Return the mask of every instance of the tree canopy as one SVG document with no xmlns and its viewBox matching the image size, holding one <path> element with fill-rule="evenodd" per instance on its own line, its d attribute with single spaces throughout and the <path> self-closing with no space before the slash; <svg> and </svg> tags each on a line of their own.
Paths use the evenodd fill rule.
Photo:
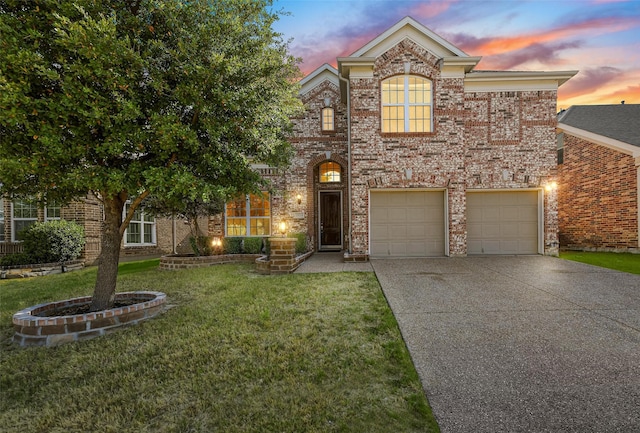
<svg viewBox="0 0 640 433">
<path fill-rule="evenodd" d="M 148 196 L 197 199 L 205 202 L 224 200 L 236 194 L 259 190 L 262 179 L 251 167 L 252 162 L 283 167 L 292 155 L 287 141 L 291 120 L 300 110 L 296 83 L 301 76 L 295 59 L 288 53 L 288 45 L 272 27 L 279 14 L 270 10 L 271 0 L 32 0 L 0 2 L 0 192 L 12 196 L 31 196 L 43 201 L 64 202 L 93 192 L 106 207 L 101 262 L 118 263 L 113 248 L 119 248 L 123 232 L 139 203 Z M 125 219 L 119 216 L 127 200 L 134 200 Z M 115 293 L 115 276 L 110 276 L 109 289 Z M 93 297 L 107 288 L 99 289 L 99 280 Z"/>
</svg>

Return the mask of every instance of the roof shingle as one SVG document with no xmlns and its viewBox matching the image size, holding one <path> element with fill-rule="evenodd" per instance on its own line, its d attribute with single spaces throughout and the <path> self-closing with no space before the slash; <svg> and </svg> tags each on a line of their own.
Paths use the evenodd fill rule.
<svg viewBox="0 0 640 433">
<path fill-rule="evenodd" d="M 558 122 L 567 125 L 633 145 L 640 147 L 640 104 L 619 104 L 617 105 L 583 105 L 573 106 L 559 115 Z"/>
</svg>

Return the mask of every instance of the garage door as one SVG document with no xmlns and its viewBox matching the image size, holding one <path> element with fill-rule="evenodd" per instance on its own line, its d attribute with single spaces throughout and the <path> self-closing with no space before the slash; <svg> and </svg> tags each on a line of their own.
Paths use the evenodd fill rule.
<svg viewBox="0 0 640 433">
<path fill-rule="evenodd" d="M 467 234 L 468 254 L 538 254 L 538 191 L 510 191 L 508 192 L 476 192 L 467 194 Z"/>
<path fill-rule="evenodd" d="M 376 192 L 372 191 L 370 199 L 371 219 L 371 257 L 412 257 L 445 256 L 444 192 L 422 191 L 410 191 Z"/>
</svg>

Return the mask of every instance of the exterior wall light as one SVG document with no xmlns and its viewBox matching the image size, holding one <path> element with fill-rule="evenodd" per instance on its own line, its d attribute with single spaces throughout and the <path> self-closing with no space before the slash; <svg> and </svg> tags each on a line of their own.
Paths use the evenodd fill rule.
<svg viewBox="0 0 640 433">
<path fill-rule="evenodd" d="M 301 204 L 302 200 L 302 198 L 301 194 L 298 193 L 296 196 L 297 203 L 300 204 Z"/>
<path fill-rule="evenodd" d="M 222 239 L 218 237 L 214 237 L 211 242 L 214 253 L 219 254 L 222 248 Z"/>
<path fill-rule="evenodd" d="M 285 221 L 281 221 L 278 226 L 279 232 L 280 232 L 282 236 L 284 236 L 286 232 L 287 226 Z"/>
<path fill-rule="evenodd" d="M 557 189 L 558 185 L 556 181 L 554 181 L 547 183 L 545 186 L 545 190 L 548 192 L 552 191 Z"/>
</svg>

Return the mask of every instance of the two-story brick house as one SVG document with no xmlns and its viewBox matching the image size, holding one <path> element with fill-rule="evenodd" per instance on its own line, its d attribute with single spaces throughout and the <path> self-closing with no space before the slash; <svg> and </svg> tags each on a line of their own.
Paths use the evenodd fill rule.
<svg viewBox="0 0 640 433">
<path fill-rule="evenodd" d="M 337 69 L 326 64 L 301 80 L 300 97 L 307 111 L 295 120 L 291 141 L 296 152 L 291 165 L 285 172 L 266 167 L 256 167 L 277 189 L 272 195 L 250 195 L 228 203 L 225 214 L 210 218 L 208 230 L 210 236 L 271 236 L 280 233 L 280 223 L 286 223 L 286 232 L 305 232 L 314 251 L 344 251 L 345 260 L 365 260 L 370 257 L 459 256 L 474 254 L 558 254 L 556 113 L 557 89 L 577 71 L 539 72 L 475 71 L 481 57 L 472 57 L 408 16 L 349 56 L 337 58 Z"/>
<path fill-rule="evenodd" d="M 282 192 L 269 200 L 272 235 L 283 220 L 293 232 L 306 232 L 315 251 L 342 250 L 347 260 L 400 256 L 464 256 L 470 254 L 558 254 L 558 225 L 556 188 L 556 113 L 557 89 L 577 71 L 543 72 L 474 71 L 481 58 L 472 57 L 408 16 L 348 57 L 337 58 L 337 69 L 325 64 L 302 80 L 300 96 L 306 107 L 305 115 L 296 119 L 292 142 L 296 151 L 292 166 L 284 173 L 272 177 Z M 249 229 L 239 233 L 231 227 L 238 203 L 227 209 L 227 217 L 215 225 L 220 234 L 251 234 Z"/>
</svg>

